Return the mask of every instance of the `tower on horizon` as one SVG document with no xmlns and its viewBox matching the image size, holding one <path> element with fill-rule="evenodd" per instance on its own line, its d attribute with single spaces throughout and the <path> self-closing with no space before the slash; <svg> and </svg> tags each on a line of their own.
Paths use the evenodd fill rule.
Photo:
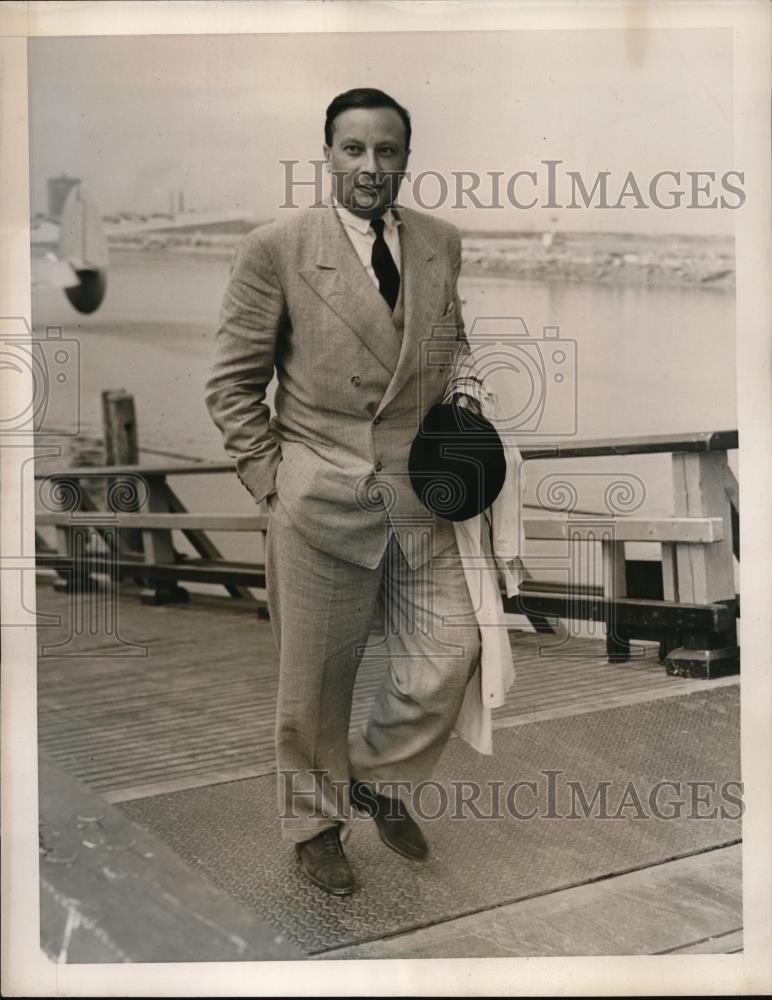
<svg viewBox="0 0 772 1000">
<path fill-rule="evenodd" d="M 57 219 L 61 216 L 65 201 L 71 189 L 81 183 L 80 178 L 71 177 L 62 172 L 58 177 L 49 178 L 47 182 L 48 196 L 48 213 L 51 218 Z"/>
</svg>

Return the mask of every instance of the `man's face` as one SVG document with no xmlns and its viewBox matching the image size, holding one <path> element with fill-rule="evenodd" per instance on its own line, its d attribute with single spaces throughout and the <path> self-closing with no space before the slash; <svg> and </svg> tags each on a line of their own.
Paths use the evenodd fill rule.
<svg viewBox="0 0 772 1000">
<path fill-rule="evenodd" d="M 405 147 L 405 127 L 399 114 L 392 108 L 350 108 L 335 117 L 332 127 L 332 146 L 324 146 L 325 157 L 331 169 L 333 189 L 336 199 L 353 213 L 363 218 L 372 219 L 380 217 L 396 199 L 408 158 L 408 152 Z"/>
</svg>

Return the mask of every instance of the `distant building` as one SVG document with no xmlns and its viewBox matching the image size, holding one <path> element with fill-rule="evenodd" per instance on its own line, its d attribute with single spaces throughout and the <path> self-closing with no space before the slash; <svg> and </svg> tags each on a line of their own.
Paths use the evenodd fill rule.
<svg viewBox="0 0 772 1000">
<path fill-rule="evenodd" d="M 59 177 L 49 178 L 47 183 L 48 187 L 48 212 L 50 217 L 55 218 L 60 218 L 67 196 L 72 188 L 80 184 L 80 178 L 70 177 L 63 173 Z"/>
</svg>

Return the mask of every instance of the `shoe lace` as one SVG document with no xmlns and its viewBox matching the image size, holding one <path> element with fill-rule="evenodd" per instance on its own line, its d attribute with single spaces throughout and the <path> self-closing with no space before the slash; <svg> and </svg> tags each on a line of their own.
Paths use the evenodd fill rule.
<svg viewBox="0 0 772 1000">
<path fill-rule="evenodd" d="M 325 835 L 321 840 L 320 845 L 322 849 L 323 853 L 337 856 L 340 852 L 340 848 L 338 839 L 337 830 L 330 830 L 329 834 Z"/>
</svg>

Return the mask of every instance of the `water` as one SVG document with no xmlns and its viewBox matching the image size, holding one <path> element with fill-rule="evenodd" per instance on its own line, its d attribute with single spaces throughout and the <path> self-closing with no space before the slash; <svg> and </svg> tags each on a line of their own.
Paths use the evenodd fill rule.
<svg viewBox="0 0 772 1000">
<path fill-rule="evenodd" d="M 468 330 L 475 317 L 523 317 L 533 340 L 541 340 L 543 327 L 559 327 L 560 341 L 575 341 L 576 439 L 731 429 L 736 424 L 734 295 L 694 288 L 611 286 L 512 280 L 485 276 L 464 278 L 460 284 Z M 34 294 L 33 316 L 36 333 L 51 325 L 63 326 L 63 335 L 77 341 L 80 353 L 80 385 L 77 393 L 54 393 L 46 417 L 51 427 L 75 426 L 100 437 L 102 389 L 125 389 L 135 397 L 140 446 L 185 456 L 217 460 L 225 458 L 219 435 L 203 402 L 219 306 L 228 279 L 229 261 L 156 254 L 114 253 L 106 301 L 96 314 L 86 317 L 73 311 L 60 292 L 40 287 Z M 669 456 L 662 455 L 529 464 L 527 498 L 533 503 L 547 476 L 569 477 L 579 488 L 579 506 L 597 511 L 611 476 L 628 475 L 641 483 L 645 494 L 640 511 L 660 515 L 672 511 Z M 216 495 L 218 509 L 250 511 L 254 505 L 237 480 L 204 483 L 193 477 L 178 486 L 191 510 L 208 511 Z M 226 551 L 235 545 L 232 537 L 223 541 Z"/>
<path fill-rule="evenodd" d="M 533 337 L 539 337 L 544 326 L 559 326 L 561 338 L 576 341 L 578 404 L 577 438 L 663 434 L 731 428 L 736 424 L 734 296 L 725 293 L 691 288 L 586 285 L 562 283 L 518 282 L 485 277 L 461 282 L 467 326 L 475 316 L 522 315 Z"/>
</svg>

